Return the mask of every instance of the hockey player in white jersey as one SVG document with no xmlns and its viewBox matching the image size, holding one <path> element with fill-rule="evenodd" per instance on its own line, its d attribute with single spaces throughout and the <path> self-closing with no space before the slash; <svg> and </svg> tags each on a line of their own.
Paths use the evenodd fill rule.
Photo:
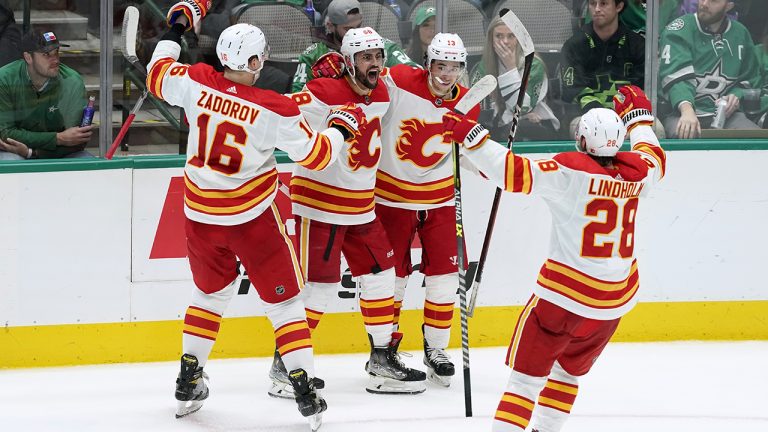
<svg viewBox="0 0 768 432">
<path fill-rule="evenodd" d="M 381 155 L 381 121 L 389 106 L 390 100 L 386 87 L 378 83 L 385 59 L 384 43 L 380 35 L 368 27 L 349 30 L 344 36 L 341 48 L 348 73 L 344 79 L 317 78 L 307 83 L 304 90 L 292 96 L 313 128 L 322 122 L 323 112 L 346 103 L 357 103 L 365 112 L 366 120 L 355 137 L 346 142 L 337 162 L 322 172 L 311 171 L 299 165 L 295 168 L 291 182 L 291 190 L 302 269 L 306 272 L 305 302 L 310 329 L 316 327 L 332 298 L 336 297 L 341 279 L 340 258 L 343 253 L 354 277 L 360 278 L 360 308 L 371 345 L 371 354 L 365 368 L 370 378 L 366 390 L 372 393 L 422 393 L 425 389 L 425 373 L 404 366 L 397 351 L 402 335 L 393 331 L 395 273 L 393 267 L 392 250 L 384 230 L 374 211 L 374 192 L 376 173 Z M 286 380 L 279 380 L 279 359 L 276 355 L 272 376 L 274 385 L 269 394 L 279 397 Z"/>
<path fill-rule="evenodd" d="M 624 86 L 614 98 L 615 111 L 602 108 L 591 109 L 582 117 L 577 134 L 577 152 L 562 153 L 549 160 L 532 160 L 517 155 L 487 138 L 487 131 L 483 131 L 484 137 L 467 142 L 468 131 L 477 129 L 477 123 L 451 113 L 444 117 L 447 138 L 461 143 L 469 150 L 465 153 L 491 181 L 507 191 L 541 196 L 553 215 L 549 257 L 541 268 L 533 294 L 517 321 L 506 360 L 512 371 L 493 421 L 493 431 L 524 431 L 555 432 L 560 430 L 570 412 L 578 391 L 578 377 L 588 372 L 618 326 L 620 318 L 634 306 L 639 283 L 637 264 L 634 254 L 636 220 L 639 200 L 664 177 L 666 162 L 665 154 L 652 130 L 651 104 L 638 86 Z M 618 152 L 627 132 L 630 137 L 632 152 Z"/>
<path fill-rule="evenodd" d="M 382 124 L 382 154 L 376 181 L 376 212 L 386 230 L 394 252 L 396 279 L 394 323 L 397 327 L 406 284 L 413 269 L 411 261 L 411 244 L 418 233 L 422 248 L 420 270 L 425 276 L 426 293 L 423 313 L 424 363 L 428 368 L 428 379 L 440 385 L 449 387 L 455 368 L 445 350 L 448 345 L 458 283 L 453 178 L 451 159 L 451 144 L 442 141 L 442 116 L 453 109 L 468 90 L 458 83 L 466 71 L 467 52 L 460 37 L 456 34 L 440 33 L 433 38 L 426 51 L 422 69 L 404 65 L 396 65 L 383 71 L 382 80 L 387 86 L 391 102 Z M 343 61 L 339 56 L 326 55 L 313 66 L 314 76 L 340 77 L 345 69 Z M 475 108 L 466 115 L 476 121 L 480 108 Z"/>
<path fill-rule="evenodd" d="M 338 107 L 326 113 L 316 132 L 307 123 L 293 100 L 273 92 L 252 87 L 267 56 L 265 37 L 258 28 L 247 24 L 237 24 L 226 29 L 219 37 L 216 52 L 225 70 L 222 74 L 206 64 L 186 65 L 177 62 L 183 31 L 196 26 L 207 10 L 207 2 L 190 0 L 177 3 L 168 13 L 169 30 L 158 44 L 148 67 L 147 88 L 158 98 L 185 109 L 190 125 L 186 165 L 184 171 L 187 248 L 195 289 L 184 319 L 183 354 L 175 394 L 179 404 L 177 418 L 198 410 L 208 395 L 204 367 L 217 336 L 224 311 L 232 296 L 237 275 L 237 257 L 242 262 L 263 303 L 265 312 L 273 324 L 277 346 L 288 369 L 299 411 L 316 425 L 327 404 L 315 390 L 312 344 L 302 301 L 298 296 L 303 281 L 298 259 L 274 202 L 278 184 L 274 152 L 276 143 L 299 165 L 309 170 L 321 170 L 333 164 L 346 137 L 352 137 L 364 119 L 363 111 L 353 106 Z"/>
<path fill-rule="evenodd" d="M 448 346 L 458 285 L 453 173 L 450 143 L 444 143 L 442 139 L 442 116 L 453 109 L 468 90 L 457 83 L 466 72 L 467 52 L 460 37 L 456 34 L 440 33 L 433 38 L 426 51 L 423 69 L 400 65 L 389 68 L 382 79 L 387 85 L 392 102 L 383 122 L 383 150 L 376 183 L 376 211 L 386 230 L 394 251 L 396 276 L 395 305 L 395 323 L 397 324 L 408 278 L 413 271 L 411 259 L 411 245 L 417 233 L 422 246 L 420 272 L 425 275 L 425 299 L 423 310 L 424 363 L 427 367 L 429 380 L 443 386 L 449 386 L 456 369 L 445 351 Z M 476 121 L 480 107 L 475 107 L 467 115 Z"/>
</svg>

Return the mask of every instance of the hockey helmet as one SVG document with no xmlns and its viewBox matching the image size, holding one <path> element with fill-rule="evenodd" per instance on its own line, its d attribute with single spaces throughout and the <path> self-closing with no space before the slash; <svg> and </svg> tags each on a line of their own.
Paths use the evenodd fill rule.
<svg viewBox="0 0 768 432">
<path fill-rule="evenodd" d="M 465 65 L 467 60 L 467 51 L 462 40 L 457 34 L 449 33 L 437 33 L 434 37 L 427 48 L 425 56 L 425 67 L 429 67 L 434 60 L 438 60 L 459 62 Z"/>
<path fill-rule="evenodd" d="M 604 157 L 614 157 L 619 150 L 626 136 L 626 129 L 623 122 L 619 116 L 612 110 L 604 108 L 595 108 L 590 110 L 581 117 L 578 130 L 576 136 L 576 149 L 593 156 Z M 582 144 L 582 136 L 585 140 Z"/>
<path fill-rule="evenodd" d="M 348 30 L 344 36 L 340 50 L 345 60 L 348 71 L 354 76 L 355 64 L 354 57 L 356 53 L 370 49 L 378 48 L 382 50 L 384 65 L 386 62 L 386 52 L 383 39 L 376 31 L 369 27 L 362 27 Z"/>
<path fill-rule="evenodd" d="M 252 70 L 248 67 L 250 59 L 255 56 L 259 59 L 263 66 L 268 56 L 267 42 L 263 33 L 258 27 L 245 23 L 239 23 L 226 28 L 219 37 L 216 47 L 216 53 L 222 65 L 236 71 L 244 71 L 256 74 L 259 70 Z"/>
</svg>

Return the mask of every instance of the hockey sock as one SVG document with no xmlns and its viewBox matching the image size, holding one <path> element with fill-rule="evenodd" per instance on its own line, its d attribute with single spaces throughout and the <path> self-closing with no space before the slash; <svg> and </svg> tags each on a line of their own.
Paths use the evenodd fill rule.
<svg viewBox="0 0 768 432">
<path fill-rule="evenodd" d="M 492 431 L 497 432 L 519 432 L 525 430 L 530 421 L 535 404 L 536 398 L 546 382 L 546 377 L 534 377 L 512 370 L 507 386 L 496 411 L 493 422 Z"/>
<path fill-rule="evenodd" d="M 235 279 L 228 285 L 219 291 L 208 294 L 198 289 L 194 290 L 191 303 L 185 314 L 182 341 L 184 353 L 193 355 L 197 358 L 199 367 L 204 368 L 218 334 L 223 314 L 234 292 Z"/>
<path fill-rule="evenodd" d="M 451 326 L 453 317 L 455 298 L 458 286 L 458 278 L 456 273 L 452 273 L 447 275 L 429 276 L 425 276 L 426 293 L 423 313 L 424 315 L 424 335 L 429 347 L 446 349 L 449 343 Z"/>
<path fill-rule="evenodd" d="M 533 427 L 543 432 L 557 432 L 561 430 L 570 413 L 578 392 L 578 378 L 565 372 L 560 365 L 556 361 L 546 383 L 539 396 L 537 405 L 534 411 L 532 421 Z"/>
<path fill-rule="evenodd" d="M 294 370 L 300 368 L 305 370 L 310 377 L 314 377 L 313 351 L 309 328 L 304 316 L 303 304 L 297 296 L 291 299 L 280 303 L 264 305 L 265 312 L 272 323 L 275 333 L 276 348 L 284 363 L 287 371 Z"/>
<path fill-rule="evenodd" d="M 206 363 L 209 355 L 217 337 L 221 321 L 221 315 L 215 313 L 195 306 L 189 306 L 185 314 L 182 340 L 184 353 L 194 355 L 198 360 L 198 366 L 202 368 Z"/>
<path fill-rule="evenodd" d="M 361 291 L 360 296 L 360 306 L 366 330 L 371 337 L 374 347 L 383 347 L 388 346 L 392 338 L 394 313 L 394 293 L 395 275 L 393 267 L 375 274 L 368 274 L 360 276 Z"/>
<path fill-rule="evenodd" d="M 399 323 L 400 313 L 404 297 L 404 291 L 408 281 L 408 277 L 396 277 L 395 283 L 394 302 L 393 329 L 394 332 L 398 331 L 399 327 Z"/>
<path fill-rule="evenodd" d="M 338 283 L 329 283 L 307 282 L 303 291 L 304 304 L 306 313 L 306 317 L 310 330 L 314 330 L 318 326 L 332 296 L 338 292 Z"/>
</svg>

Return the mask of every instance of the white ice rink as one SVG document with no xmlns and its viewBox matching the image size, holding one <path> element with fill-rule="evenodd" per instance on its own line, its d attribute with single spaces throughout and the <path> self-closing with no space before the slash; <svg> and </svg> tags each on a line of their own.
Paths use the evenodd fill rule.
<svg viewBox="0 0 768 432">
<path fill-rule="evenodd" d="M 0 431 L 112 432 L 309 431 L 292 402 L 267 397 L 269 359 L 211 360 L 205 368 L 211 379 L 211 395 L 201 410 L 183 419 L 175 419 L 174 381 L 178 370 L 178 362 L 16 370 L 0 370 Z M 723 432 L 768 432 L 768 342 L 694 343 L 610 344 L 589 375 L 582 379 L 578 398 L 565 432 Z M 490 430 L 491 418 L 509 373 L 503 362 L 505 348 L 472 349 L 471 353 L 474 417 L 465 419 L 460 350 L 451 351 L 458 372 L 449 390 L 430 385 L 425 393 L 417 396 L 388 396 L 367 394 L 364 390 L 366 378 L 363 368 L 367 355 L 319 356 L 316 361 L 318 375 L 327 380 L 324 393 L 329 405 L 321 432 L 459 432 Z M 406 360 L 406 364 L 421 366 L 421 352 Z"/>
</svg>

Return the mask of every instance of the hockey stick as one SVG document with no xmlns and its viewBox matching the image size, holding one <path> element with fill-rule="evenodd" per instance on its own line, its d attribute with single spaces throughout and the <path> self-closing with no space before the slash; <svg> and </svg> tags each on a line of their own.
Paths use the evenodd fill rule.
<svg viewBox="0 0 768 432">
<path fill-rule="evenodd" d="M 534 56 L 534 48 L 532 40 L 524 25 L 512 11 L 509 10 L 501 16 L 502 21 L 506 24 L 516 37 L 524 55 L 524 68 L 515 108 L 506 147 L 511 150 L 517 129 Z M 467 313 L 469 317 L 473 317 L 477 297 L 493 231 L 500 201 L 502 189 L 496 188 L 481 253 L 474 276 L 474 280 L 471 286 L 471 295 Z"/>
<path fill-rule="evenodd" d="M 133 6 L 128 6 L 125 11 L 122 29 L 123 43 L 121 47 L 124 58 L 139 71 L 142 78 L 146 78 L 147 73 L 145 67 L 140 63 L 136 53 L 136 39 L 138 31 L 139 17 L 139 12 L 137 8 Z M 121 128 L 118 134 L 105 155 L 106 159 L 110 160 L 119 146 L 141 107 L 148 95 L 147 89 L 145 88 Z"/>
<path fill-rule="evenodd" d="M 459 281 L 460 315 L 461 321 L 463 368 L 465 406 L 465 417 L 472 417 L 471 386 L 469 356 L 468 325 L 467 314 L 467 299 L 466 295 L 467 289 L 466 279 L 465 260 L 466 255 L 463 222 L 461 195 L 461 186 L 459 156 L 459 143 L 454 141 L 452 146 L 455 207 L 456 223 L 457 255 L 457 262 Z M 456 105 L 454 110 L 460 114 L 465 114 L 489 95 L 497 86 L 496 78 L 487 74 L 472 86 Z"/>
</svg>

